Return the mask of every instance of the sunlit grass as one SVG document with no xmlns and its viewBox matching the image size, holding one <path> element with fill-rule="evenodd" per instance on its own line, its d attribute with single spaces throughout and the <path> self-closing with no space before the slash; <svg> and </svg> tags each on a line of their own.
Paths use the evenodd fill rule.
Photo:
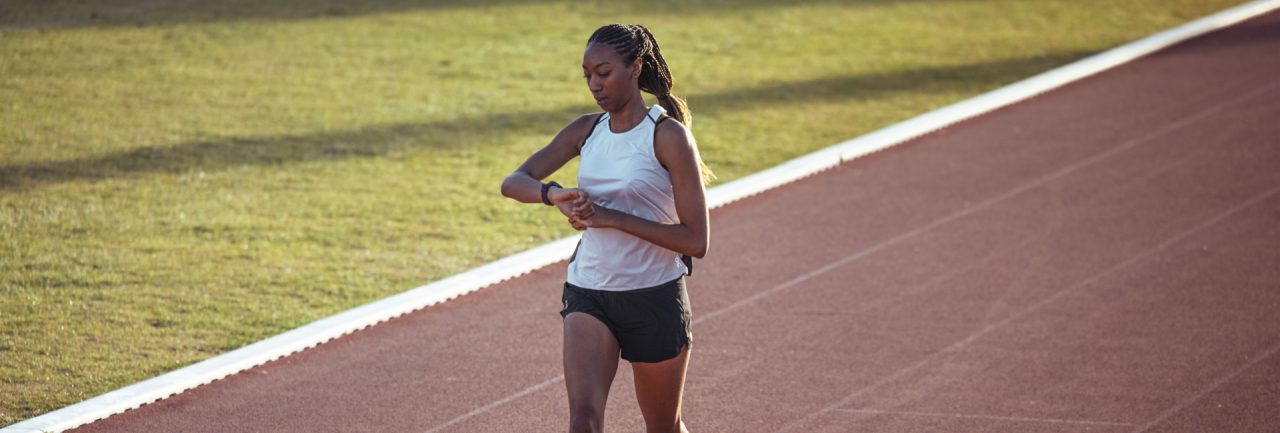
<svg viewBox="0 0 1280 433">
<path fill-rule="evenodd" d="M 0 8 L 0 425 L 5 425 L 165 372 L 340 311 L 566 235 L 572 231 L 545 207 L 516 205 L 496 194 L 499 180 L 573 117 L 594 108 L 580 78 L 581 47 L 593 28 L 607 22 L 642 22 L 653 28 L 696 117 L 695 131 L 706 159 L 723 182 L 1231 5 L 1234 0 L 843 1 L 603 2 L 479 1 L 420 5 L 415 2 L 122 2 L 41 2 Z M 572 185 L 572 165 L 555 177 Z"/>
</svg>

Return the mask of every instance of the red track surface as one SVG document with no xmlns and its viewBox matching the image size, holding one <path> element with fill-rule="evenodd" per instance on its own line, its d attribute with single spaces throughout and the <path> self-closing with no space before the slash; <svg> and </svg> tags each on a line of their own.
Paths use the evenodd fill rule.
<svg viewBox="0 0 1280 433">
<path fill-rule="evenodd" d="M 1033 99 L 713 212 L 713 249 L 690 282 L 696 328 L 686 401 L 686 422 L 697 432 L 875 432 L 1280 431 L 1280 142 L 1280 13 L 1271 13 Z M 76 431 L 517 432 L 563 430 L 568 416 L 561 375 L 560 264 L 366 330 L 166 400 L 83 427 Z M 626 366 L 622 367 L 606 419 L 610 431 L 643 431 Z"/>
</svg>

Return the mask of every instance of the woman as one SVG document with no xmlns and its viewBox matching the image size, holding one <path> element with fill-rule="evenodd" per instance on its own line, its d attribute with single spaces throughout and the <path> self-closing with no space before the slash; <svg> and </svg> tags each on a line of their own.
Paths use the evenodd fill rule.
<svg viewBox="0 0 1280 433">
<path fill-rule="evenodd" d="M 565 379 L 570 408 L 570 432 L 602 432 L 605 403 L 620 357 L 632 363 L 637 398 L 648 432 L 688 432 L 681 419 L 681 402 L 691 340 L 691 316 L 684 278 L 691 270 L 689 256 L 703 258 L 709 244 L 709 223 L 703 185 L 710 173 L 702 163 L 689 128 L 692 116 L 683 101 L 671 94 L 672 78 L 654 37 L 644 26 L 612 24 L 599 28 L 588 40 L 582 66 L 586 83 L 602 113 L 581 116 L 562 129 L 547 146 L 532 155 L 502 183 L 502 194 L 520 202 L 555 205 L 574 228 L 585 232 L 569 266 L 563 297 Z M 540 183 L 575 156 L 581 156 L 577 188 L 564 188 L 555 183 Z M 647 107 L 640 91 L 655 95 L 660 105 Z"/>
</svg>

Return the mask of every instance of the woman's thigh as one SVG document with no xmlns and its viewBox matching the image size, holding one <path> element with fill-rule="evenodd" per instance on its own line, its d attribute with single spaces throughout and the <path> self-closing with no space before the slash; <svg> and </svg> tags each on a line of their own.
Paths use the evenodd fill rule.
<svg viewBox="0 0 1280 433">
<path fill-rule="evenodd" d="M 598 319 L 586 313 L 574 312 L 568 314 L 564 319 L 564 372 L 570 407 L 573 412 L 588 411 L 593 412 L 595 416 L 603 417 L 604 409 L 610 387 L 616 373 L 618 362 L 619 347 L 615 338 L 608 328 Z"/>
<path fill-rule="evenodd" d="M 683 390 L 689 360 L 690 346 L 686 345 L 684 349 L 674 358 L 655 363 L 633 362 L 632 365 L 637 399 L 648 430 L 652 432 L 678 432 L 685 431 L 681 419 L 681 410 Z"/>
</svg>

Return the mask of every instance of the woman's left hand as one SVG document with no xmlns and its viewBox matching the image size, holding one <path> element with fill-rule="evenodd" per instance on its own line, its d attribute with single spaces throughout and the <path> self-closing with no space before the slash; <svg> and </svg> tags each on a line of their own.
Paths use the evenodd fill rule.
<svg viewBox="0 0 1280 433">
<path fill-rule="evenodd" d="M 585 231 L 588 227 L 585 222 L 571 216 L 568 220 L 569 224 L 577 231 Z"/>
<path fill-rule="evenodd" d="M 581 192 L 581 197 L 577 200 L 572 202 L 571 214 L 571 218 L 582 220 L 590 219 L 593 215 L 595 206 L 585 192 Z"/>
<path fill-rule="evenodd" d="M 590 203 L 587 203 L 587 209 L 582 214 L 586 216 L 580 216 L 576 215 L 570 219 L 571 224 L 575 224 L 575 229 L 579 223 L 585 228 L 606 228 L 613 227 L 617 216 L 618 216 L 618 211 L 613 210 Z"/>
</svg>

